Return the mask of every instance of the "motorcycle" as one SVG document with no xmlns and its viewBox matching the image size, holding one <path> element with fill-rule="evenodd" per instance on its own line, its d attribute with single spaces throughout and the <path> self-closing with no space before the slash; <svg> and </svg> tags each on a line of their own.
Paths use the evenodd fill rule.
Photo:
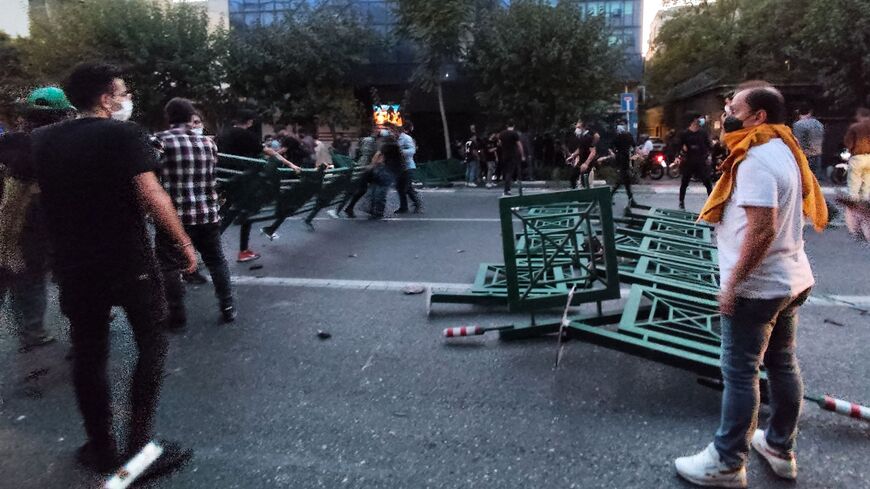
<svg viewBox="0 0 870 489">
<path fill-rule="evenodd" d="M 681 154 L 675 157 L 674 160 L 667 165 L 667 173 L 670 178 L 675 179 L 681 177 L 681 167 L 683 155 Z"/>
<path fill-rule="evenodd" d="M 647 156 L 644 167 L 645 171 L 652 180 L 661 180 L 668 168 L 665 155 L 663 151 L 653 151 Z"/>
<path fill-rule="evenodd" d="M 847 181 L 849 165 L 849 161 L 851 158 L 851 153 L 845 149 L 838 155 L 841 161 L 833 166 L 830 172 L 830 180 L 837 185 L 844 185 Z"/>
</svg>

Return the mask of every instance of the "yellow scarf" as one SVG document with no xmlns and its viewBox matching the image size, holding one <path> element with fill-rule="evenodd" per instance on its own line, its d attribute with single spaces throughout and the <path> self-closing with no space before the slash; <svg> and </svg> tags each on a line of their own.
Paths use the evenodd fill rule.
<svg viewBox="0 0 870 489">
<path fill-rule="evenodd" d="M 712 223 L 720 223 L 724 207 L 730 198 L 734 188 L 737 165 L 745 159 L 750 148 L 764 144 L 775 138 L 780 138 L 791 150 L 798 165 L 802 182 L 803 212 L 812 222 L 816 231 L 822 232 L 828 222 L 828 209 L 821 188 L 811 170 L 806 157 L 789 127 L 781 124 L 764 124 L 724 134 L 724 142 L 731 152 L 722 165 L 723 173 L 706 202 L 700 214 L 699 221 L 706 221 Z"/>
</svg>

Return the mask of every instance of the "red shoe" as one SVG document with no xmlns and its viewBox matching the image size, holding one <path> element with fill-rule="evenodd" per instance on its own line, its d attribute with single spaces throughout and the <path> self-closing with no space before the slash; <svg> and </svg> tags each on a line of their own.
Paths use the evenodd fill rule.
<svg viewBox="0 0 870 489">
<path fill-rule="evenodd" d="M 250 250 L 246 250 L 239 252 L 237 262 L 242 263 L 256 260 L 260 258 L 260 255 Z"/>
</svg>

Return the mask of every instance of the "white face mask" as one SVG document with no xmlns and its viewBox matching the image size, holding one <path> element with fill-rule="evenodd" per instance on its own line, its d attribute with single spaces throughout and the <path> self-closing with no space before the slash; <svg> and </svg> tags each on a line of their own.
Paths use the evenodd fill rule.
<svg viewBox="0 0 870 489">
<path fill-rule="evenodd" d="M 196 128 L 192 128 L 191 131 L 193 134 L 198 135 L 203 135 L 204 131 L 202 127 L 198 127 Z"/>
<path fill-rule="evenodd" d="M 133 109 L 133 102 L 129 99 L 125 99 L 121 104 L 122 108 L 119 110 L 112 113 L 112 118 L 119 121 L 125 121 L 129 120 L 132 115 Z"/>
<path fill-rule="evenodd" d="M 616 128 L 617 132 L 620 133 L 625 133 L 626 131 L 626 126 L 622 125 L 618 125 Z"/>
<path fill-rule="evenodd" d="M 583 129 L 577 128 L 575 128 L 575 132 L 574 130 L 575 136 L 579 137 L 583 135 Z"/>
</svg>

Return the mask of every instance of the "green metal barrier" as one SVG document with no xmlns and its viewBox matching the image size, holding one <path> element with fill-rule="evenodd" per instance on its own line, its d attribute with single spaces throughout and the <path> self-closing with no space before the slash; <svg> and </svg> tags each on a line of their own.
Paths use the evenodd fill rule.
<svg viewBox="0 0 870 489">
<path fill-rule="evenodd" d="M 465 177 L 465 167 L 461 161 L 453 159 L 447 160 L 440 160 L 418 163 L 415 173 L 415 179 L 427 186 L 444 186 L 452 184 L 455 181 L 464 181 Z"/>
</svg>

